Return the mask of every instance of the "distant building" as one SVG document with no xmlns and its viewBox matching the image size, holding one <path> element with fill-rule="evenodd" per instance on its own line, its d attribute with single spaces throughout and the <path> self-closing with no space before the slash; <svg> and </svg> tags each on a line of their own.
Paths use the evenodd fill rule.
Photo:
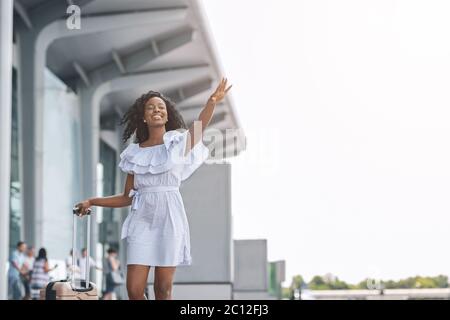
<svg viewBox="0 0 450 320">
<path fill-rule="evenodd" d="M 281 284 L 285 279 L 285 261 L 267 262 L 267 239 L 251 239 L 249 240 L 234 240 L 234 277 L 233 298 L 237 300 L 246 299 L 281 299 Z"/>
</svg>

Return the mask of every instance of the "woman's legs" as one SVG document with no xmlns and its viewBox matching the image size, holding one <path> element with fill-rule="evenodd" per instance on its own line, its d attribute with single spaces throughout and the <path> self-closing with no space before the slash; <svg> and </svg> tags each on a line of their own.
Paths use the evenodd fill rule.
<svg viewBox="0 0 450 320">
<path fill-rule="evenodd" d="M 114 287 L 112 283 L 111 277 L 111 273 L 108 273 L 105 278 L 106 286 L 105 291 L 103 295 L 102 300 L 112 300 L 112 295 L 114 291 Z"/>
<path fill-rule="evenodd" d="M 157 300 L 172 300 L 172 286 L 173 278 L 175 273 L 176 267 L 168 267 L 156 266 L 155 268 L 154 291 L 156 301 Z"/>
<path fill-rule="evenodd" d="M 144 294 L 147 284 L 147 280 L 150 269 L 150 266 L 138 265 L 127 265 L 127 286 L 128 296 L 130 300 L 147 300 Z"/>
</svg>

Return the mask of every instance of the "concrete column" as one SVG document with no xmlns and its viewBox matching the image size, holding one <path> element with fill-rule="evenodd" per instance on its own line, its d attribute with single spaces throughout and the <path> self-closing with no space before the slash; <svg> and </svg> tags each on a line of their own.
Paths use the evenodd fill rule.
<svg viewBox="0 0 450 320">
<path fill-rule="evenodd" d="M 18 94 L 20 127 L 19 128 L 22 141 L 20 148 L 21 157 L 28 161 L 22 161 L 21 168 L 21 197 L 23 213 L 24 240 L 28 243 L 37 247 L 42 246 L 42 195 L 43 137 L 42 129 L 43 117 L 43 83 L 45 63 L 45 58 L 36 41 L 38 30 L 26 30 L 24 26 L 19 26 L 17 36 L 19 53 L 18 86 L 19 96 Z"/>
<path fill-rule="evenodd" d="M 9 245 L 10 184 L 10 168 L 11 146 L 11 110 L 12 88 L 12 62 L 13 40 L 12 36 L 13 30 L 13 0 L 2 0 L 0 3 L 0 148 L 1 152 L 0 157 L 0 300 L 7 299 L 6 263 L 8 259 Z"/>
</svg>

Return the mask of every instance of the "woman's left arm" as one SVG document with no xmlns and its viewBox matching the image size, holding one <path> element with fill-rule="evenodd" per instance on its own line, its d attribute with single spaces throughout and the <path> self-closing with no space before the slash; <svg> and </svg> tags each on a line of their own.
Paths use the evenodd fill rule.
<svg viewBox="0 0 450 320">
<path fill-rule="evenodd" d="M 216 104 L 223 100 L 225 96 L 232 86 L 227 87 L 227 79 L 223 77 L 215 91 L 209 98 L 207 102 L 205 107 L 201 111 L 197 121 L 192 124 L 189 129 L 190 139 L 186 142 L 185 157 L 189 152 L 202 137 L 202 134 L 208 125 L 213 115 Z M 201 129 L 200 135 L 195 130 L 199 124 Z"/>
</svg>

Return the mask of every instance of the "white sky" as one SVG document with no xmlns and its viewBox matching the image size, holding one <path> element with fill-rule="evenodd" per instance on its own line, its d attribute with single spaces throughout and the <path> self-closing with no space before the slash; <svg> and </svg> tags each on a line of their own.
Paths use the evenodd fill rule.
<svg viewBox="0 0 450 320">
<path fill-rule="evenodd" d="M 233 84 L 232 95 L 248 141 L 247 150 L 233 161 L 233 198 L 234 239 L 267 238 L 269 260 L 286 259 L 286 286 L 294 274 L 301 274 L 309 281 L 313 275 L 331 272 L 347 282 L 355 283 L 367 277 L 399 279 L 407 276 L 450 274 L 450 18 L 450 1 L 343 0 L 203 0 L 226 76 Z"/>
</svg>

